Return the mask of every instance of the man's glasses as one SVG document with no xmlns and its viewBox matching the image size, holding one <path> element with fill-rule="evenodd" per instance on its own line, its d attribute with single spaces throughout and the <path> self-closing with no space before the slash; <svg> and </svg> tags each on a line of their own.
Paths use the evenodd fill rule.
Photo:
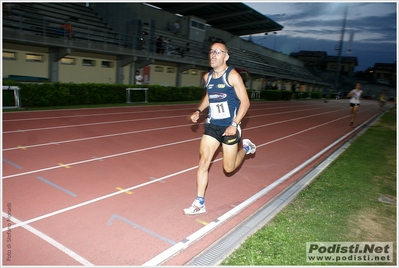
<svg viewBox="0 0 399 268">
<path fill-rule="evenodd" d="M 211 50 L 213 49 L 209 50 L 209 54 L 212 55 L 212 54 L 221 55 L 223 53 L 227 53 L 227 51 L 225 51 L 218 49 Z"/>
</svg>

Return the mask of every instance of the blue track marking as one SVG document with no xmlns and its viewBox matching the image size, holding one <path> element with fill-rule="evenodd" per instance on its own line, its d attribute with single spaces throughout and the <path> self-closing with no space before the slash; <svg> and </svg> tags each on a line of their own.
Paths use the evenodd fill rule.
<svg viewBox="0 0 399 268">
<path fill-rule="evenodd" d="M 112 225 L 113 221 L 117 218 L 128 224 L 133 226 L 153 236 L 173 245 L 174 245 L 177 243 L 173 241 L 158 234 L 150 230 L 146 229 L 146 228 L 135 223 L 131 221 L 116 214 L 113 214 L 107 223 L 108 226 Z"/>
<path fill-rule="evenodd" d="M 22 169 L 22 167 L 8 160 L 3 158 L 3 161 L 17 168 L 18 169 Z"/>
<path fill-rule="evenodd" d="M 63 188 L 56 184 L 41 177 L 37 177 L 37 178 L 46 183 L 66 193 L 74 197 L 75 197 L 77 196 L 78 195 L 70 191 Z"/>
</svg>

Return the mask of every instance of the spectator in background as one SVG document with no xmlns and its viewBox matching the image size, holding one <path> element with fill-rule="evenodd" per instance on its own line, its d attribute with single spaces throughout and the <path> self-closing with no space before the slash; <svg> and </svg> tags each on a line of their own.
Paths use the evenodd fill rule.
<svg viewBox="0 0 399 268">
<path fill-rule="evenodd" d="M 167 37 L 165 36 L 162 41 L 161 49 L 160 54 L 165 54 L 167 49 L 168 41 Z"/>
<path fill-rule="evenodd" d="M 181 57 L 184 57 L 185 53 L 185 49 L 182 47 L 178 47 L 173 50 L 176 52 L 176 53 L 181 55 Z"/>
<path fill-rule="evenodd" d="M 143 81 L 143 78 L 139 71 L 137 70 L 135 74 L 135 84 L 141 85 Z"/>
<path fill-rule="evenodd" d="M 72 27 L 72 25 L 69 21 L 65 21 L 63 25 L 62 24 L 60 28 L 63 30 L 64 35 L 65 35 L 70 39 L 74 39 L 74 35 Z"/>
<path fill-rule="evenodd" d="M 169 39 L 165 38 L 164 43 L 165 41 L 165 53 L 168 55 L 172 54 L 171 53 L 172 48 L 171 45 L 171 39 Z"/>
<path fill-rule="evenodd" d="M 163 36 L 160 36 L 156 39 L 155 43 L 156 49 L 156 53 L 159 53 L 157 54 L 161 53 L 163 44 Z"/>
<path fill-rule="evenodd" d="M 177 19 L 176 21 L 173 25 L 173 32 L 175 35 L 179 33 L 180 25 Z"/>
<path fill-rule="evenodd" d="M 294 83 L 292 83 L 291 90 L 292 92 L 291 99 L 295 99 L 296 95 L 296 84 Z"/>
<path fill-rule="evenodd" d="M 185 52 L 185 54 L 189 54 L 190 50 L 190 43 L 186 43 Z"/>
</svg>

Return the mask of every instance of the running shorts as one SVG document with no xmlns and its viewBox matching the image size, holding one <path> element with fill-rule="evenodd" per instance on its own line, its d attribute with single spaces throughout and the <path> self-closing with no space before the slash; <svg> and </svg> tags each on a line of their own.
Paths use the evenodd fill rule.
<svg viewBox="0 0 399 268">
<path fill-rule="evenodd" d="M 239 125 L 237 129 L 236 135 L 232 136 L 223 136 L 223 134 L 227 128 L 228 127 L 223 126 L 219 126 L 208 123 L 205 123 L 205 130 L 204 135 L 207 135 L 212 137 L 219 141 L 221 143 L 228 145 L 233 145 L 239 143 L 241 138 L 241 130 Z"/>
</svg>

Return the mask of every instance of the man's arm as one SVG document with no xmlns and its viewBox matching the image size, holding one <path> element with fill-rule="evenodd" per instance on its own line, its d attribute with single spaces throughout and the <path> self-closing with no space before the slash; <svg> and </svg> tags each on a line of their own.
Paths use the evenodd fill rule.
<svg viewBox="0 0 399 268">
<path fill-rule="evenodd" d="M 235 70 L 234 69 L 230 72 L 229 77 L 229 84 L 234 87 L 236 94 L 240 101 L 240 106 L 237 112 L 237 116 L 233 119 L 235 123 L 240 124 L 242 120 L 246 114 L 250 106 L 250 103 L 246 89 L 246 88 L 240 74 Z M 227 127 L 223 135 L 224 136 L 228 136 L 235 135 L 237 131 L 237 128 L 233 126 L 228 126 L 230 127 Z"/>
<path fill-rule="evenodd" d="M 190 117 L 190 118 L 192 121 L 193 122 L 197 122 L 199 118 L 200 112 L 201 111 L 201 112 L 206 109 L 209 105 L 208 91 L 207 93 L 207 90 L 203 98 L 198 107 L 198 110 L 193 113 Z M 209 73 L 205 75 L 204 74 L 204 79 L 205 83 L 206 83 Z M 198 111 L 199 109 L 200 111 Z"/>
<path fill-rule="evenodd" d="M 248 97 L 247 91 L 241 76 L 237 71 L 233 69 L 230 73 L 229 78 L 229 83 L 234 87 L 236 94 L 240 101 L 240 106 L 237 112 L 237 114 L 234 120 L 237 124 L 241 123 L 242 120 L 246 114 L 250 106 L 250 101 Z"/>
</svg>

